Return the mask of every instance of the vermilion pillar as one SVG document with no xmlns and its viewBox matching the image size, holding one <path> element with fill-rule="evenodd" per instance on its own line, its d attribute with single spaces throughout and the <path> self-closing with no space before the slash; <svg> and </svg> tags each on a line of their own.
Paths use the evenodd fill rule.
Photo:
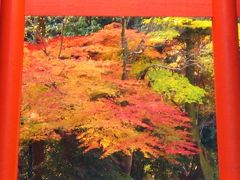
<svg viewBox="0 0 240 180">
<path fill-rule="evenodd" d="M 17 180 L 18 145 L 18 141 L 19 135 L 18 136 L 19 116 L 20 103 L 21 75 L 22 68 L 23 50 L 24 22 L 24 0 L 1 0 L 0 17 L 0 180 Z"/>
<path fill-rule="evenodd" d="M 213 0 L 213 35 L 214 47 L 215 69 L 216 104 L 217 112 L 217 117 L 218 151 L 219 156 L 220 178 L 222 180 L 240 180 L 240 60 L 238 56 L 237 14 L 236 7 L 237 9 L 236 0 Z"/>
</svg>

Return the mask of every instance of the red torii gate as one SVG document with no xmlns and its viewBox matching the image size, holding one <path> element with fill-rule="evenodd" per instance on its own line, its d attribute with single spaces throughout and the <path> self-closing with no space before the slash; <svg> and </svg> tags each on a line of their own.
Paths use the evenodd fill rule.
<svg viewBox="0 0 240 180">
<path fill-rule="evenodd" d="M 117 0 L 119 1 L 111 0 L 0 0 L 0 93 L 0 180 L 13 180 L 17 179 L 17 166 L 19 137 L 18 132 L 19 120 L 21 80 L 23 52 L 24 20 L 24 15 L 65 15 L 88 16 L 184 16 L 199 17 L 203 16 L 212 17 L 213 21 L 213 36 L 214 48 L 215 70 L 215 77 L 217 116 L 218 148 L 220 171 L 220 179 L 225 180 L 240 180 L 240 142 L 240 111 L 240 62 L 238 55 L 237 16 L 240 15 L 240 8 L 237 10 L 239 0 Z"/>
</svg>

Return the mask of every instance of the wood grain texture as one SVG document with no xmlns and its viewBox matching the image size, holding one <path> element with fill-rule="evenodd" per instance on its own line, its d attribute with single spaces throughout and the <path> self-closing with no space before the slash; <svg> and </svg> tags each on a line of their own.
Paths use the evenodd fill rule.
<svg viewBox="0 0 240 180">
<path fill-rule="evenodd" d="M 129 16 L 188 16 L 199 17 L 203 16 L 212 17 L 212 0 L 26 0 L 26 15 L 44 15 L 55 16 L 59 15 L 68 16 Z M 238 14 L 240 15 L 240 10 Z"/>
</svg>

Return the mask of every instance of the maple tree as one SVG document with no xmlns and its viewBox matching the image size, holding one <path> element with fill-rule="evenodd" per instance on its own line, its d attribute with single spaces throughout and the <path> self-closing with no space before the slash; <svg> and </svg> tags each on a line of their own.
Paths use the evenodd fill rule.
<svg viewBox="0 0 240 180">
<path fill-rule="evenodd" d="M 36 46 L 26 45 L 23 78 L 23 93 L 21 117 L 22 126 L 21 129 L 21 138 L 22 142 L 52 139 L 60 139 L 62 133 L 72 133 L 77 135 L 82 147 L 86 148 L 85 152 L 95 149 L 101 149 L 103 153 L 102 158 L 106 157 L 116 152 L 122 152 L 128 155 L 139 149 L 147 157 L 162 157 L 174 162 L 174 155 L 188 155 L 197 153 L 199 150 L 192 141 L 189 129 L 191 128 L 190 119 L 176 107 L 166 104 L 160 96 L 148 88 L 145 82 L 139 82 L 133 78 L 126 81 L 121 81 L 121 64 L 119 60 L 118 52 L 120 40 L 120 30 L 119 25 L 115 24 L 106 28 L 100 32 L 86 38 L 82 37 L 65 38 L 63 55 L 66 60 L 58 61 L 57 54 L 59 39 L 57 38 L 48 42 L 49 55 L 46 61 L 46 55 Z M 134 30 L 128 30 L 130 44 L 128 45 L 133 46 L 137 36 L 140 40 L 141 32 L 136 34 Z M 107 60 L 103 51 L 110 51 L 118 55 L 113 55 L 109 53 L 110 58 Z M 92 51 L 92 46 L 90 40 L 95 44 L 94 53 Z M 76 48 L 76 44 L 85 46 Z M 117 38 L 111 38 L 118 34 Z M 95 59 L 90 61 L 91 56 Z M 114 60 L 114 56 L 118 58 Z"/>
</svg>

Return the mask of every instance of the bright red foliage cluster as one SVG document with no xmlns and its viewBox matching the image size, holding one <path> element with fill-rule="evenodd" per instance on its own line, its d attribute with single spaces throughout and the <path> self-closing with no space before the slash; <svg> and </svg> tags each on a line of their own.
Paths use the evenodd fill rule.
<svg viewBox="0 0 240 180">
<path fill-rule="evenodd" d="M 177 108 L 163 102 L 161 97 L 149 89 L 145 82 L 140 82 L 132 78 L 125 81 L 120 80 L 121 74 L 121 61 L 119 61 L 120 39 L 116 40 L 114 33 L 120 35 L 120 30 L 110 26 L 97 33 L 87 37 L 80 37 L 70 38 L 65 42 L 64 49 L 65 60 L 60 60 L 56 59 L 59 41 L 58 39 L 51 40 L 48 45 L 50 52 L 48 58 L 43 52 L 28 45 L 26 49 L 23 77 L 23 86 L 21 139 L 24 141 L 36 140 L 59 139 L 65 133 L 71 133 L 76 134 L 82 147 L 86 148 L 86 152 L 96 148 L 103 150 L 102 158 L 120 151 L 126 154 L 130 154 L 137 150 L 142 151 L 146 157 L 152 156 L 157 157 L 161 156 L 168 159 L 173 155 L 188 155 L 197 153 L 198 149 L 192 141 L 189 129 L 191 128 L 190 119 L 186 117 L 184 113 Z M 130 43 L 134 44 L 139 41 L 130 37 L 140 37 L 143 35 L 129 29 Z M 94 49 L 97 58 L 94 60 L 88 56 Z M 109 58 L 117 57 L 117 59 L 105 59 L 107 53 Z M 84 52 L 88 54 L 84 56 Z"/>
</svg>

